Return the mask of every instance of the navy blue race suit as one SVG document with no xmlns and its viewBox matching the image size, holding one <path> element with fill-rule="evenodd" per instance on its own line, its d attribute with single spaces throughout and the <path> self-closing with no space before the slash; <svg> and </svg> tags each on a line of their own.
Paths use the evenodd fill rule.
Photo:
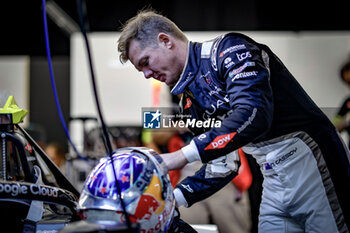
<svg viewBox="0 0 350 233">
<path fill-rule="evenodd" d="M 221 127 L 205 128 L 196 127 L 192 129 L 196 135 L 191 144 L 182 150 L 189 161 L 200 160 L 205 164 L 194 176 L 187 178 L 178 185 L 174 193 L 178 201 L 179 192 L 182 199 L 181 203 L 188 206 L 211 195 L 232 180 L 237 173 L 238 166 L 223 175 L 210 174 L 208 167 L 212 165 L 210 161 L 220 158 L 242 147 L 245 152 L 253 155 L 259 164 L 264 177 L 262 202 L 259 227 L 261 231 L 271 229 L 269 217 L 287 215 L 294 219 L 302 219 L 298 224 L 314 225 L 325 218 L 326 214 L 320 219 L 312 219 L 310 224 L 307 217 L 298 218 L 298 216 L 310 216 L 306 199 L 312 199 L 301 191 L 293 194 L 291 204 L 279 199 L 284 210 L 277 213 L 269 209 L 269 203 L 265 201 L 271 199 L 275 204 L 278 197 L 274 197 L 272 187 L 279 186 L 281 190 L 298 189 L 294 186 L 286 187 L 294 181 L 300 179 L 296 185 L 303 191 L 312 184 L 314 179 L 320 179 L 316 189 L 320 189 L 329 203 L 327 210 L 319 210 L 312 206 L 310 211 L 329 212 L 334 219 L 334 225 L 330 230 L 336 229 L 340 232 L 347 232 L 346 222 L 350 227 L 350 201 L 350 171 L 348 150 L 344 146 L 335 128 L 329 120 L 311 99 L 279 59 L 266 45 L 260 44 L 244 35 L 233 32 L 203 43 L 189 43 L 187 62 L 178 81 L 170 92 L 175 95 L 182 94 L 181 103 L 184 115 L 191 115 L 191 118 L 204 121 L 210 119 L 221 120 Z M 292 181 L 283 179 L 295 171 L 300 176 L 305 169 L 312 170 L 314 174 L 302 177 L 290 177 Z M 294 212 L 290 210 L 292 206 L 298 206 L 299 202 L 293 199 L 303 200 L 300 205 Z M 303 180 L 307 176 L 312 180 Z M 302 168 L 303 163 L 308 165 Z"/>
</svg>

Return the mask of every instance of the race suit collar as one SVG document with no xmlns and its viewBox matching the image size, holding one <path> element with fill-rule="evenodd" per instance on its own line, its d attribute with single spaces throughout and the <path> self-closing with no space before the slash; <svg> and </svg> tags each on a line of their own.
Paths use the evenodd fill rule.
<svg viewBox="0 0 350 233">
<path fill-rule="evenodd" d="M 180 76 L 178 81 L 172 89 L 171 94 L 177 95 L 183 93 L 185 89 L 191 81 L 192 81 L 196 74 L 198 69 L 200 60 L 200 57 L 201 43 L 189 42 L 188 47 L 188 52 L 186 62 L 183 71 Z"/>
</svg>

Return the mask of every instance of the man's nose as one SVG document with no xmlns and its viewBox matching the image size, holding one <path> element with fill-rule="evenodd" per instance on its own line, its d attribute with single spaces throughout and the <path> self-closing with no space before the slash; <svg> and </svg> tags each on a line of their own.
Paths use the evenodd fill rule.
<svg viewBox="0 0 350 233">
<path fill-rule="evenodd" d="M 151 78 L 153 74 L 152 70 L 148 69 L 145 69 L 143 72 L 146 79 L 147 79 Z"/>
</svg>

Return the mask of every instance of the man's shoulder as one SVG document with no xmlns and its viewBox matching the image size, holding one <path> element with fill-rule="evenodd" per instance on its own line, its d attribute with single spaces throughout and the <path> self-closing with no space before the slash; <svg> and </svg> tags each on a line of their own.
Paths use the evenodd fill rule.
<svg viewBox="0 0 350 233">
<path fill-rule="evenodd" d="M 243 34 L 231 32 L 229 33 L 223 34 L 211 40 L 203 42 L 201 46 L 201 53 L 200 55 L 202 60 L 206 60 L 215 71 L 218 71 L 218 67 L 220 67 L 220 61 L 223 56 L 227 53 L 244 49 L 247 49 L 247 44 L 256 44 L 256 42 L 249 37 Z"/>
<path fill-rule="evenodd" d="M 200 55 L 202 60 L 206 60 L 210 63 L 212 68 L 216 71 L 218 70 L 217 65 L 217 56 L 218 50 L 222 40 L 227 36 L 227 34 L 223 34 L 211 40 L 203 42 L 201 46 L 201 53 Z"/>
</svg>

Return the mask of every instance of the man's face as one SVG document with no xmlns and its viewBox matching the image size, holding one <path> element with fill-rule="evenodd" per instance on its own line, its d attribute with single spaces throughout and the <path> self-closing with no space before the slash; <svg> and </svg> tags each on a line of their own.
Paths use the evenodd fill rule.
<svg viewBox="0 0 350 233">
<path fill-rule="evenodd" d="M 176 53 L 171 46 L 169 47 L 167 43 L 161 42 L 158 43 L 158 47 L 155 48 L 151 47 L 141 48 L 139 42 L 132 40 L 129 47 L 129 59 L 136 69 L 144 73 L 145 78 L 147 79 L 152 77 L 159 81 L 164 82 L 169 86 L 175 85 L 178 80 L 183 68 L 179 63 L 177 58 Z"/>
</svg>

